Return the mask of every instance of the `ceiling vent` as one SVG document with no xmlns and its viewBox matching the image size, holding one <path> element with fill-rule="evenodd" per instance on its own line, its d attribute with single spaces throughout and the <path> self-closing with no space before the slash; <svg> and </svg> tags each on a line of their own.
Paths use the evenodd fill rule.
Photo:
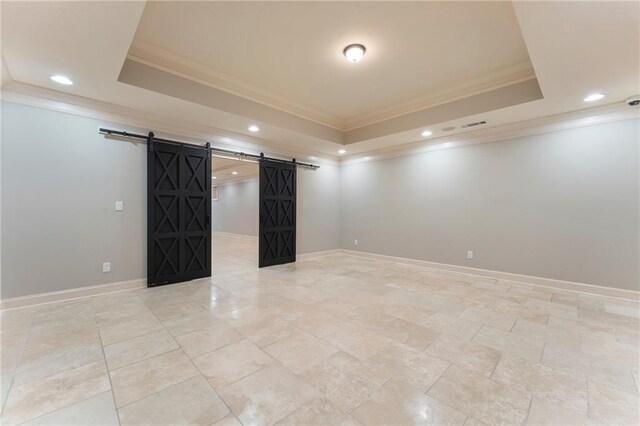
<svg viewBox="0 0 640 426">
<path fill-rule="evenodd" d="M 442 127 L 441 131 L 446 132 L 448 132 L 456 129 L 456 127 L 454 126 L 451 126 L 443 128 Z"/>
<path fill-rule="evenodd" d="M 461 128 L 466 128 L 475 127 L 477 126 L 486 124 L 486 121 L 482 120 L 484 121 L 480 121 L 466 124 L 461 126 Z"/>
</svg>

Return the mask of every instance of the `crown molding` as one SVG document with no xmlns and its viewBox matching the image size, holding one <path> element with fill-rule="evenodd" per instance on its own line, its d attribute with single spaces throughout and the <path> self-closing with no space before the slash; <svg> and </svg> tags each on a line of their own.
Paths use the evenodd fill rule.
<svg viewBox="0 0 640 426">
<path fill-rule="evenodd" d="M 384 121 L 425 109 L 536 78 L 532 63 L 528 60 L 514 64 L 503 69 L 456 84 L 447 85 L 446 89 L 432 92 L 427 95 L 419 97 L 370 112 L 345 119 L 289 100 L 259 88 L 246 84 L 238 79 L 218 71 L 206 65 L 140 39 L 134 39 L 128 54 L 127 58 L 151 67 L 261 104 L 344 132 Z"/>
<path fill-rule="evenodd" d="M 457 148 L 471 145 L 504 141 L 509 139 L 570 129 L 630 119 L 640 118 L 640 107 L 630 107 L 624 102 L 617 102 L 611 104 L 538 118 L 471 131 L 455 135 L 431 139 L 427 141 L 419 141 L 393 147 L 371 150 L 343 157 L 340 162 L 341 166 L 377 160 L 413 155 L 437 150 Z"/>
<path fill-rule="evenodd" d="M 259 88 L 247 84 L 227 74 L 222 73 L 206 65 L 139 39 L 135 37 L 126 58 L 177 76 L 191 80 L 196 82 L 261 104 L 341 131 L 345 123 L 342 118 L 296 103 Z"/>
<path fill-rule="evenodd" d="M 496 142 L 519 137 L 640 117 L 640 107 L 629 108 L 624 101 L 602 106 L 475 130 L 460 134 L 400 145 L 393 147 L 370 150 L 340 158 L 319 152 L 296 151 L 280 144 L 208 126 L 181 122 L 130 108 L 59 92 L 14 81 L 2 87 L 0 94 L 2 100 L 106 121 L 134 127 L 152 129 L 158 134 L 164 133 L 202 141 L 211 139 L 211 135 L 220 138 L 229 138 L 238 143 L 211 142 L 213 146 L 225 149 L 264 152 L 266 156 L 304 158 L 312 155 L 316 157 L 313 161 L 320 164 L 345 165 L 417 154 L 442 149 L 454 148 L 477 144 Z"/>
<path fill-rule="evenodd" d="M 265 155 L 276 157 L 306 158 L 311 155 L 316 157 L 315 163 L 338 165 L 337 157 L 330 156 L 323 152 L 309 150 L 301 151 L 292 149 L 288 146 L 272 141 L 225 130 L 211 126 L 181 121 L 131 108 L 47 89 L 23 83 L 12 81 L 1 88 L 0 98 L 5 101 L 96 119 L 133 127 L 151 129 L 159 136 L 164 133 L 166 137 L 177 136 L 202 141 L 209 141 L 213 147 L 231 150 L 241 150 L 248 153 L 258 154 L 263 151 Z M 230 139 L 234 142 L 226 142 L 219 139 Z"/>
<path fill-rule="evenodd" d="M 489 74 L 484 75 L 462 83 L 450 85 L 444 90 L 436 91 L 424 96 L 390 106 L 380 110 L 354 117 L 345 121 L 344 131 L 350 131 L 358 128 L 385 121 L 418 111 L 435 107 L 444 104 L 530 80 L 535 79 L 536 77 L 531 61 L 527 60 Z"/>
</svg>

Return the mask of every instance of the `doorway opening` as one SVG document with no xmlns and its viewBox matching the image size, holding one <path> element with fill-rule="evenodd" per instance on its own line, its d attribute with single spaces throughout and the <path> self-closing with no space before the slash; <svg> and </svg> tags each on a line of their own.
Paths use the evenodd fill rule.
<svg viewBox="0 0 640 426">
<path fill-rule="evenodd" d="M 218 271 L 243 268 L 254 268 L 258 265 L 259 219 L 259 164 L 255 161 L 213 155 L 211 171 L 211 202 L 212 256 L 213 276 Z"/>
</svg>

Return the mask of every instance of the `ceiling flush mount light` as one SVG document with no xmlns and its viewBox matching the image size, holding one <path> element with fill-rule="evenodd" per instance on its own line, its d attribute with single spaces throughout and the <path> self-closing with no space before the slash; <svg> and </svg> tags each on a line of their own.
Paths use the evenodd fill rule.
<svg viewBox="0 0 640 426">
<path fill-rule="evenodd" d="M 68 77 L 60 75 L 54 75 L 49 78 L 55 82 L 64 85 L 73 85 L 73 81 L 68 78 Z"/>
<path fill-rule="evenodd" d="M 360 61 L 363 57 L 366 51 L 365 45 L 357 44 L 352 44 L 345 47 L 343 51 L 344 56 L 346 57 L 349 62 L 355 63 Z"/>
<path fill-rule="evenodd" d="M 432 132 L 428 130 L 424 130 L 421 134 L 423 137 L 427 137 L 432 135 Z"/>
<path fill-rule="evenodd" d="M 258 132 L 260 130 L 258 126 L 254 125 L 250 125 L 252 126 L 249 126 L 248 130 L 252 132 Z"/>
<path fill-rule="evenodd" d="M 337 152 L 340 154 L 345 154 L 346 152 L 346 150 L 342 149 L 341 149 Z"/>
<path fill-rule="evenodd" d="M 591 94 L 584 98 L 584 101 L 587 102 L 591 102 L 599 100 L 605 97 L 605 95 L 601 93 L 593 93 L 595 94 Z"/>
</svg>

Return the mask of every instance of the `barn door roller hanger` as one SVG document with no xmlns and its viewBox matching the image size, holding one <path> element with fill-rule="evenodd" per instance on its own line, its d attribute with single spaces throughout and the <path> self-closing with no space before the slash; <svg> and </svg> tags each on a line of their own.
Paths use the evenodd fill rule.
<svg viewBox="0 0 640 426">
<path fill-rule="evenodd" d="M 211 152 L 216 152 L 236 157 L 242 159 L 242 158 L 265 159 L 271 161 L 289 164 L 294 164 L 298 166 L 314 169 L 321 167 L 315 164 L 298 162 L 294 159 L 290 160 L 286 160 L 275 158 L 267 157 L 262 153 L 258 155 L 242 152 L 211 147 L 211 143 L 207 142 L 203 147 L 203 145 L 177 141 L 155 137 L 152 132 L 147 135 L 133 133 L 103 128 L 99 128 L 99 133 L 109 136 L 117 136 L 138 139 L 148 141 L 150 136 L 156 141 L 173 144 L 184 145 L 204 148 L 209 150 Z"/>
</svg>

